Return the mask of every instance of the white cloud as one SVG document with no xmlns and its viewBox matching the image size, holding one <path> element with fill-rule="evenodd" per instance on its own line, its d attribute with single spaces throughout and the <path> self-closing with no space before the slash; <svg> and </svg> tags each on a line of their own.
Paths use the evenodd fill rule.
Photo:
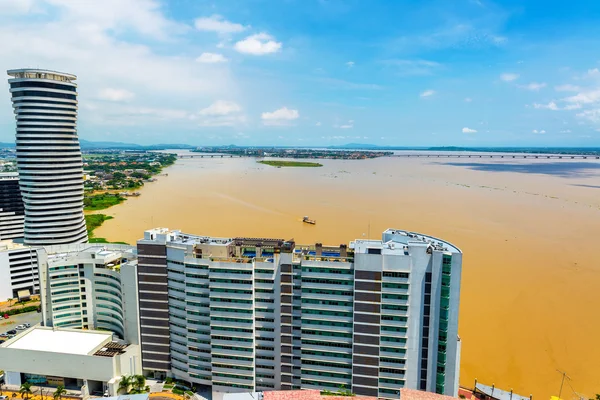
<svg viewBox="0 0 600 400">
<path fill-rule="evenodd" d="M 500 79 L 503 81 L 508 82 L 514 81 L 518 79 L 520 75 L 515 73 L 504 73 L 500 75 Z"/>
<path fill-rule="evenodd" d="M 221 54 L 215 53 L 205 52 L 200 55 L 200 56 L 196 58 L 196 62 L 203 63 L 223 63 L 228 61 L 228 59 Z"/>
<path fill-rule="evenodd" d="M 392 60 L 387 60 L 383 61 L 384 64 L 390 66 L 395 67 L 400 75 L 431 75 L 441 68 L 443 66 L 440 63 L 432 61 L 420 59 L 394 59 Z"/>
<path fill-rule="evenodd" d="M 197 30 L 204 31 L 216 32 L 220 34 L 225 34 L 238 33 L 243 31 L 248 28 L 238 23 L 234 23 L 226 20 L 220 15 L 213 15 L 209 17 L 202 17 L 195 20 L 195 27 Z"/>
<path fill-rule="evenodd" d="M 355 64 L 355 62 L 353 61 L 349 61 L 345 63 L 349 68 L 352 68 Z"/>
<path fill-rule="evenodd" d="M 236 51 L 246 54 L 261 55 L 269 54 L 279 52 L 282 46 L 282 42 L 276 42 L 273 37 L 265 33 L 261 33 L 249 36 L 242 40 L 235 43 L 234 47 Z"/>
<path fill-rule="evenodd" d="M 532 133 L 537 134 L 544 134 L 547 132 L 544 130 L 538 130 L 534 129 L 533 131 L 532 129 Z"/>
<path fill-rule="evenodd" d="M 299 114 L 298 110 L 292 109 L 288 109 L 287 107 L 283 107 L 272 112 L 263 112 L 261 115 L 261 119 L 263 120 L 263 124 L 268 125 L 286 125 L 290 123 L 290 122 L 299 118 Z"/>
<path fill-rule="evenodd" d="M 565 98 L 564 100 L 571 103 L 582 104 L 586 104 L 595 103 L 600 101 L 600 89 L 594 89 L 596 90 L 582 91 L 576 95 Z"/>
<path fill-rule="evenodd" d="M 582 108 L 582 105 L 577 103 L 575 104 L 571 104 L 567 105 L 562 109 L 567 110 L 573 110 Z"/>
<path fill-rule="evenodd" d="M 135 94 L 125 89 L 104 88 L 100 91 L 98 96 L 100 99 L 119 102 L 120 101 L 128 101 L 134 98 Z"/>
<path fill-rule="evenodd" d="M 339 125 L 339 129 L 352 129 L 354 126 L 354 120 L 349 120 L 347 123 L 340 126 Z"/>
<path fill-rule="evenodd" d="M 225 115 L 242 111 L 242 109 L 237 103 L 230 101 L 221 100 L 217 100 L 208 107 L 203 109 L 198 113 L 201 115 L 206 115 L 210 116 L 221 115 Z"/>
<path fill-rule="evenodd" d="M 472 102 L 472 99 L 468 97 L 463 100 L 466 102 Z"/>
<path fill-rule="evenodd" d="M 542 83 L 532 82 L 526 85 L 519 85 L 519 87 L 529 90 L 533 91 L 537 91 L 547 86 L 547 84 L 546 83 Z"/>
<path fill-rule="evenodd" d="M 575 85 L 569 84 L 565 84 L 563 85 L 555 86 L 555 90 L 558 91 L 572 92 L 576 92 L 580 91 L 580 87 Z"/>
<path fill-rule="evenodd" d="M 0 0 L 0 9 L 2 9 L 2 12 L 8 14 L 21 14 L 31 12 L 34 8 L 34 0 Z"/>
<path fill-rule="evenodd" d="M 543 104 L 535 103 L 533 105 L 534 108 L 539 109 L 560 110 L 559 109 L 555 102 L 552 101 L 547 104 Z"/>
<path fill-rule="evenodd" d="M 587 75 L 591 77 L 599 77 L 600 75 L 600 70 L 597 68 L 593 68 L 595 69 L 590 69 L 587 71 Z"/>
<path fill-rule="evenodd" d="M 596 123 L 600 122 L 600 109 L 588 109 L 590 110 L 585 110 L 575 115 L 580 118 L 586 119 L 594 123 Z"/>
<path fill-rule="evenodd" d="M 320 126 L 322 125 L 321 122 L 316 122 L 315 126 L 319 127 Z"/>
<path fill-rule="evenodd" d="M 468 128 L 469 127 L 465 127 L 463 128 L 462 129 L 462 133 L 477 133 L 477 130 Z"/>
<path fill-rule="evenodd" d="M 426 90 L 421 93 L 420 92 L 420 97 L 423 98 L 429 97 L 435 94 L 436 92 L 434 90 L 428 89 L 430 90 Z"/>
<path fill-rule="evenodd" d="M 561 130 L 560 133 L 571 133 L 572 131 L 568 129 L 564 130 Z"/>
</svg>

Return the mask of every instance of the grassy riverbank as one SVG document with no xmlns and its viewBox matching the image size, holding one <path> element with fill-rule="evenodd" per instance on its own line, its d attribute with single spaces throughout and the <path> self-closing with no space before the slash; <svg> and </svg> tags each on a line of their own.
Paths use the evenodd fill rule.
<svg viewBox="0 0 600 400">
<path fill-rule="evenodd" d="M 123 202 L 127 199 L 117 194 L 105 193 L 99 194 L 88 196 L 84 198 L 84 211 L 95 211 L 105 209 Z"/>
<path fill-rule="evenodd" d="M 103 238 L 99 238 L 95 237 L 93 231 L 97 228 L 101 226 L 105 221 L 113 218 L 114 217 L 103 214 L 85 214 L 85 220 L 88 233 L 89 243 L 108 243 L 129 244 L 124 242 L 110 242 Z"/>
<path fill-rule="evenodd" d="M 267 161 L 258 161 L 258 163 L 271 166 L 278 167 L 322 167 L 323 165 L 319 163 L 314 162 L 292 161 L 279 161 L 269 160 Z"/>
</svg>

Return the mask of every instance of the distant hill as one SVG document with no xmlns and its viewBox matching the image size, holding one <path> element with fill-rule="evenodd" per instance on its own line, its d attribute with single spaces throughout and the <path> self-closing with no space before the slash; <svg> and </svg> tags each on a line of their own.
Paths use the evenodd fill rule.
<svg viewBox="0 0 600 400">
<path fill-rule="evenodd" d="M 146 145 L 142 145 L 130 143 L 116 142 L 93 142 L 85 140 L 80 140 L 80 145 L 83 150 L 98 149 L 113 149 L 148 150 L 180 149 L 195 149 L 197 146 L 188 145 L 184 144 L 166 144 Z"/>
</svg>

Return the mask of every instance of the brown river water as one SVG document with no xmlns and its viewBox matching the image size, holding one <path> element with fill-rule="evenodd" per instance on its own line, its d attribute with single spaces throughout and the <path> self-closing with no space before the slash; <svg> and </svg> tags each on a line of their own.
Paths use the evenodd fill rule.
<svg viewBox="0 0 600 400">
<path fill-rule="evenodd" d="M 527 396 L 542 398 L 558 394 L 561 378 L 556 369 L 565 370 L 572 379 L 570 383 L 575 391 L 590 396 L 600 391 L 600 163 L 593 161 L 546 160 L 381 158 L 370 160 L 324 160 L 322 168 L 276 168 L 259 164 L 251 158 L 179 159 L 156 181 L 140 190 L 141 196 L 100 212 L 115 216 L 95 232 L 97 237 L 134 243 L 146 229 L 160 226 L 195 234 L 228 237 L 240 236 L 294 238 L 298 244 L 319 242 L 335 245 L 366 236 L 376 238 L 388 227 L 425 233 L 453 242 L 464 251 L 459 332 L 462 339 L 461 385 L 472 387 L 475 378 L 484 383 Z M 568 400 L 575 395 L 566 383 L 561 397 Z M 314 226 L 300 222 L 305 214 L 318 221 Z"/>
</svg>

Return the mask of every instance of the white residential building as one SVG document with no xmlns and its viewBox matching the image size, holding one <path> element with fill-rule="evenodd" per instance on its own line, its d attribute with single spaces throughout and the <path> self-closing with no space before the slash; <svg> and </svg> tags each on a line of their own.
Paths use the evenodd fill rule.
<svg viewBox="0 0 600 400">
<path fill-rule="evenodd" d="M 38 254 L 42 248 L 28 247 L 10 240 L 0 241 L 0 301 L 5 301 L 8 299 L 16 299 L 39 293 L 38 262 Z"/>
<path fill-rule="evenodd" d="M 143 369 L 159 375 L 168 375 L 223 392 L 305 389 L 335 390 L 342 385 L 358 395 L 397 398 L 401 388 L 417 389 L 457 396 L 461 342 L 458 336 L 458 317 L 462 255 L 460 250 L 448 242 L 429 236 L 393 229 L 385 230 L 381 240 L 356 240 L 348 246 L 299 245 L 280 239 L 248 238 L 218 238 L 199 236 L 159 228 L 145 232 L 144 238 L 138 241 L 138 279 Z"/>
</svg>

